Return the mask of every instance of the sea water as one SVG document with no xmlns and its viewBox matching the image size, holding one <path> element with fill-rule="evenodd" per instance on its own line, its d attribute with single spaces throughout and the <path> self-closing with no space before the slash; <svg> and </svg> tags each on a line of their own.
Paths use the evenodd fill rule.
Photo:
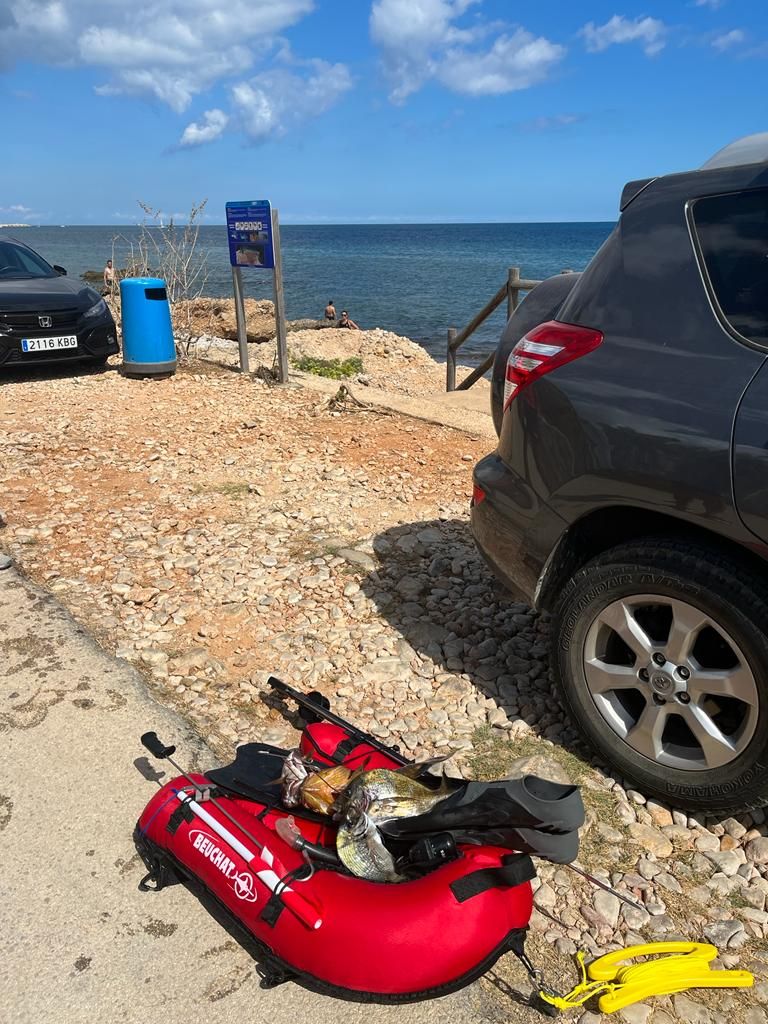
<svg viewBox="0 0 768 1024">
<path fill-rule="evenodd" d="M 478 312 L 506 280 L 508 267 L 518 266 L 523 278 L 541 279 L 566 269 L 582 270 L 611 231 L 612 223 L 563 223 L 380 225 L 284 225 L 281 230 L 287 318 L 321 318 L 327 301 L 332 298 L 339 315 L 344 308 L 362 328 L 381 327 L 420 342 L 437 360 L 445 357 L 447 328 L 461 328 Z M 137 244 L 140 228 L 114 226 L 34 227 L 8 231 L 40 252 L 49 261 L 66 267 L 70 276 L 78 277 L 87 270 L 101 271 L 115 249 L 117 266 L 123 261 L 131 243 Z M 224 226 L 202 226 L 198 243 L 207 257 L 207 278 L 203 294 L 216 297 L 232 295 L 232 281 Z M 460 361 L 472 363 L 487 353 L 496 342 L 504 324 L 503 307 L 486 322 L 461 351 Z M 247 296 L 272 297 L 272 276 L 269 270 L 243 269 Z"/>
</svg>

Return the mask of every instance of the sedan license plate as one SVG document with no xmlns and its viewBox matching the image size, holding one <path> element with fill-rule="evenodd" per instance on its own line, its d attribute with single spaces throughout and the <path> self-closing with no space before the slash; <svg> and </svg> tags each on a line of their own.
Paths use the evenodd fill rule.
<svg viewBox="0 0 768 1024">
<path fill-rule="evenodd" d="M 77 337 L 74 335 L 64 336 L 46 337 L 30 339 L 21 339 L 22 351 L 27 352 L 36 352 L 60 349 L 72 349 L 77 348 Z"/>
</svg>

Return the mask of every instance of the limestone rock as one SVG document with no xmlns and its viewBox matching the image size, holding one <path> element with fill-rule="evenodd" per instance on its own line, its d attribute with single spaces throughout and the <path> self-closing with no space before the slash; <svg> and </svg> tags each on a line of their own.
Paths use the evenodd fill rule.
<svg viewBox="0 0 768 1024">
<path fill-rule="evenodd" d="M 669 857 L 673 851 L 673 846 L 669 839 L 659 830 L 652 826 L 635 822 L 629 825 L 629 831 L 632 838 L 637 844 L 658 857 Z"/>
<path fill-rule="evenodd" d="M 506 777 L 511 779 L 521 777 L 525 775 L 532 775 L 565 785 L 573 784 L 565 770 L 555 759 L 544 754 L 533 754 L 533 755 L 517 758 L 511 763 Z"/>
</svg>

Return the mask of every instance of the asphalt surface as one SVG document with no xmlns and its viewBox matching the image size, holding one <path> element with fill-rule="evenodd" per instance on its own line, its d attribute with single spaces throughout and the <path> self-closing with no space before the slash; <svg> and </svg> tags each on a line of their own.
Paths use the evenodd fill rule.
<svg viewBox="0 0 768 1024">
<path fill-rule="evenodd" d="M 7 1024 L 80 1024 L 161 1021 L 165 1024 L 269 1022 L 273 1024 L 400 1024 L 500 1020 L 478 986 L 439 1000 L 397 1007 L 358 1004 L 323 997 L 291 982 L 271 991 L 261 991 L 253 960 L 182 885 L 147 895 L 137 890 L 145 869 L 135 853 L 131 835 L 136 819 L 157 785 L 138 740 L 141 733 L 154 728 L 165 741 L 178 744 L 180 763 L 207 768 L 216 762 L 180 716 L 154 702 L 140 676 L 129 666 L 105 653 L 54 599 L 9 569 L 0 572 L 0 913 L 0 1021 Z M 355 956 L 353 949 L 339 949 L 338 956 Z M 516 1018 L 523 1007 L 510 1008 Z"/>
</svg>

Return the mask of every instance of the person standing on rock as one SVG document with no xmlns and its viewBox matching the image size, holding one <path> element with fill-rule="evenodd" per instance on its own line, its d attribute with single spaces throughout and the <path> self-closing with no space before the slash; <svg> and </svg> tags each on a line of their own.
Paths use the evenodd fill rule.
<svg viewBox="0 0 768 1024">
<path fill-rule="evenodd" d="M 339 328 L 347 328 L 356 330 L 360 330 L 359 326 L 355 322 L 350 319 L 347 311 L 343 309 L 338 325 Z"/>
<path fill-rule="evenodd" d="M 115 279 L 115 273 L 112 259 L 108 259 L 103 272 L 104 288 L 104 294 L 110 294 L 114 291 Z"/>
<path fill-rule="evenodd" d="M 332 299 L 329 299 L 326 308 L 325 306 L 324 316 L 325 320 L 332 321 L 336 321 L 337 313 Z"/>
</svg>

